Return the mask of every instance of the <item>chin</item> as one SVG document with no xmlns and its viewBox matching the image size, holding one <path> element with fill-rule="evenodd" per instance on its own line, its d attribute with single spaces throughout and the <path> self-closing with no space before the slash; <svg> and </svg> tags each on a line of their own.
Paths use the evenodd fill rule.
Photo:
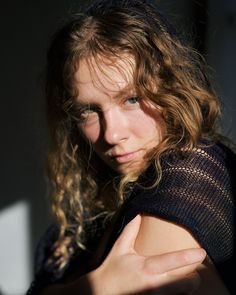
<svg viewBox="0 0 236 295">
<path fill-rule="evenodd" d="M 131 164 L 126 164 L 118 166 L 114 168 L 113 169 L 117 172 L 123 176 L 127 176 L 130 175 L 132 177 L 137 177 L 146 169 L 147 165 L 147 163 L 141 163 L 143 164 L 137 163 L 133 163 Z"/>
</svg>

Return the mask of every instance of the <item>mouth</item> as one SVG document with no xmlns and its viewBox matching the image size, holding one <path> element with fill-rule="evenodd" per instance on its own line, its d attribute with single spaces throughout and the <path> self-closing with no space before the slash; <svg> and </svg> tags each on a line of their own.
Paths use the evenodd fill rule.
<svg viewBox="0 0 236 295">
<path fill-rule="evenodd" d="M 127 163 L 136 159 L 138 156 L 140 152 L 141 151 L 137 151 L 133 152 L 121 154 L 114 155 L 111 157 L 114 162 L 115 160 L 118 164 L 122 164 Z"/>
</svg>

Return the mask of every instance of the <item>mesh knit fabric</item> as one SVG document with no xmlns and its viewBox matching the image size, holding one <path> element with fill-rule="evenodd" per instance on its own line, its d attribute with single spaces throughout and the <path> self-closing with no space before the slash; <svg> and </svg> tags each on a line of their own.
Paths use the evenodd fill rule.
<svg viewBox="0 0 236 295">
<path fill-rule="evenodd" d="M 217 268 L 221 275 L 223 280 L 232 293 L 236 294 L 234 283 L 236 276 L 235 249 L 235 202 L 236 188 L 235 181 L 231 178 L 235 177 L 236 165 L 236 156 L 228 149 L 222 145 L 206 146 L 195 149 L 186 156 L 178 155 L 171 153 L 163 157 L 161 163 L 163 171 L 162 179 L 158 187 L 147 189 L 137 187 L 131 195 L 124 206 L 122 217 L 118 222 L 122 227 L 118 225 L 117 231 L 120 232 L 127 223 L 137 215 L 141 213 L 160 217 L 167 220 L 172 221 L 183 226 L 189 230 L 207 252 L 207 253 Z M 149 187 L 153 182 L 154 169 L 152 165 L 141 179 L 142 186 Z"/>
<path fill-rule="evenodd" d="M 104 259 L 120 233 L 127 223 L 137 215 L 141 213 L 156 216 L 180 224 L 189 230 L 207 252 L 211 259 L 214 263 L 231 294 L 236 294 L 235 280 L 236 276 L 235 241 L 235 207 L 236 183 L 233 179 L 236 169 L 236 156 L 229 149 L 222 145 L 208 145 L 197 148 L 187 155 L 179 155 L 172 153 L 163 156 L 161 163 L 163 172 L 162 179 L 158 187 L 154 188 L 146 189 L 137 185 L 129 197 L 125 202 L 115 223 L 113 232 L 105 250 L 103 257 Z M 45 286 L 57 280 L 47 267 L 41 262 L 47 260 L 50 255 L 50 251 L 46 250 L 55 238 L 49 232 L 41 243 L 39 252 L 44 257 L 36 260 L 40 261 L 41 274 L 37 276 L 31 288 L 27 294 L 37 294 Z M 153 183 L 154 177 L 154 167 L 150 166 L 146 173 L 141 177 L 140 182 L 144 187 L 148 188 Z M 70 265 L 64 273 L 59 274 L 60 277 L 64 276 L 70 269 Z M 93 243 L 100 240 L 94 234 Z M 69 263 L 74 264 L 73 257 Z"/>
</svg>

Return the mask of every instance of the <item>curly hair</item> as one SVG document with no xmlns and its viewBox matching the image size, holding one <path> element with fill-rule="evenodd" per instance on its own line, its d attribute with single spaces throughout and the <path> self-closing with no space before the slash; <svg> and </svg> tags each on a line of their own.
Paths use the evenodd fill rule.
<svg viewBox="0 0 236 295">
<path fill-rule="evenodd" d="M 152 153 L 151 157 L 155 161 L 158 181 L 161 177 L 160 155 L 167 151 L 174 150 L 193 149 L 203 137 L 214 138 L 216 134 L 217 122 L 220 112 L 218 100 L 210 85 L 206 73 L 206 68 L 203 58 L 194 50 L 184 42 L 173 27 L 150 1 L 132 0 L 122 0 L 116 1 L 107 0 L 96 2 L 83 13 L 78 14 L 55 35 L 48 53 L 48 62 L 46 86 L 46 91 L 49 125 L 52 137 L 52 144 L 49 156 L 49 177 L 51 181 L 51 191 L 53 203 L 53 210 L 60 225 L 60 246 L 64 255 L 64 265 L 69 257 L 64 243 L 66 232 L 71 234 L 81 248 L 85 246 L 86 235 L 84 229 L 87 218 L 95 218 L 99 214 L 108 215 L 118 208 L 123 201 L 126 184 L 138 179 L 130 176 L 121 178 L 105 166 L 79 132 L 73 106 L 76 95 L 74 84 L 74 76 L 80 60 L 92 58 L 98 61 L 104 57 L 114 62 L 124 53 L 133 57 L 135 61 L 134 78 L 134 83 L 143 97 L 162 109 L 167 131 L 165 137 Z M 111 206 L 101 193 L 108 181 L 112 182 L 113 178 L 118 178 L 119 190 L 114 190 L 114 202 Z"/>
</svg>

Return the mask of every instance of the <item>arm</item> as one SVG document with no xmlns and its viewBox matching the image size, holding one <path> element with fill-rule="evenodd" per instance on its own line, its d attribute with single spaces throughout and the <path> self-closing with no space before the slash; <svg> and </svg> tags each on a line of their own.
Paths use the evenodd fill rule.
<svg viewBox="0 0 236 295">
<path fill-rule="evenodd" d="M 162 254 L 189 248 L 200 248 L 199 244 L 189 231 L 181 226 L 165 220 L 151 216 L 142 216 L 141 226 L 136 240 L 135 246 L 135 250 L 141 255 L 151 256 L 152 255 L 160 255 Z M 201 287 L 193 294 L 200 294 L 202 295 L 207 294 L 211 294 L 220 295 L 229 294 L 225 287 L 216 270 L 212 263 L 205 264 L 205 263 L 198 267 L 202 281 Z M 193 271 L 198 265 L 193 264 L 184 268 L 172 271 L 172 275 L 183 275 Z"/>
<path fill-rule="evenodd" d="M 108 256 L 100 267 L 70 284 L 60 285 L 51 285 L 40 293 L 42 295 L 60 295 L 69 294 L 71 295 L 80 293 L 85 295 L 90 294 L 99 295 L 122 294 L 130 294 L 136 292 L 142 292 L 148 289 L 158 289 L 155 294 L 159 295 L 177 294 L 191 291 L 197 287 L 199 283 L 199 279 L 197 275 L 185 276 L 185 274 L 173 274 L 172 271 L 194 263 L 200 264 L 205 257 L 205 251 L 201 249 L 195 250 L 187 250 L 174 253 L 146 257 L 138 254 L 134 248 L 136 237 L 139 231 L 141 219 L 139 215 L 127 225 L 121 235 L 116 242 Z"/>
</svg>

